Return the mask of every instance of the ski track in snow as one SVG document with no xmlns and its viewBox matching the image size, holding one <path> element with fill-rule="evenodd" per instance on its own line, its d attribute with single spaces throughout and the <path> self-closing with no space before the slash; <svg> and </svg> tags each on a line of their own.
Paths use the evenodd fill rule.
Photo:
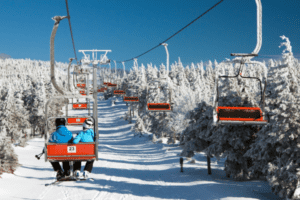
<svg viewBox="0 0 300 200">
<path fill-rule="evenodd" d="M 117 99 L 113 108 L 111 105 L 111 99 L 98 102 L 99 144 L 99 160 L 95 161 L 92 173 L 92 177 L 95 181 L 65 182 L 51 186 L 45 187 L 46 183 L 54 182 L 56 174 L 53 170 L 49 162 L 44 162 L 44 156 L 38 161 L 33 155 L 40 153 L 45 141 L 41 138 L 36 138 L 28 141 L 28 146 L 24 148 L 18 147 L 14 147 L 19 159 L 21 166 L 15 171 L 15 175 L 9 174 L 3 174 L 0 180 L 0 199 L 11 200 L 19 199 L 62 200 L 104 200 L 116 199 L 120 200 L 161 199 L 190 199 L 213 200 L 217 199 L 228 200 L 235 200 L 239 199 L 248 200 L 274 200 L 279 199 L 276 195 L 272 194 L 271 190 L 266 181 L 259 181 L 237 182 L 227 178 L 223 170 L 224 160 L 217 162 L 213 157 L 211 161 L 212 175 L 207 175 L 206 156 L 200 153 L 195 156 L 196 160 L 196 164 L 190 164 L 186 159 L 184 162 L 184 172 L 180 173 L 179 157 L 177 155 L 182 151 L 179 147 L 174 145 L 158 144 L 153 144 L 148 136 L 139 137 L 134 135 L 130 130 L 134 123 L 130 124 L 122 118 L 127 110 L 126 104 Z M 70 110 L 68 115 L 83 114 L 87 114 L 87 110 Z M 81 127 L 67 127 L 72 131 L 79 131 Z M 82 171 L 86 163 L 82 162 Z"/>
</svg>

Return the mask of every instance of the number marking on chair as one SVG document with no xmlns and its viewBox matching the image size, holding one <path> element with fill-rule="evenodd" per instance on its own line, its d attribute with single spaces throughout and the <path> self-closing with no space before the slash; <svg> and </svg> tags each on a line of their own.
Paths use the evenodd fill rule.
<svg viewBox="0 0 300 200">
<path fill-rule="evenodd" d="M 67 148 L 67 152 L 70 153 L 76 153 L 76 146 L 68 146 Z"/>
</svg>

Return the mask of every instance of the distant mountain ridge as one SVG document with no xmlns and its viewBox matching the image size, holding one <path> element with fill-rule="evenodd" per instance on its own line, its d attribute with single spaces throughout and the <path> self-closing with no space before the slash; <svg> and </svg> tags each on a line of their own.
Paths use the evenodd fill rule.
<svg viewBox="0 0 300 200">
<path fill-rule="evenodd" d="M 12 58 L 11 57 L 11 56 L 4 53 L 0 53 L 0 59 Z"/>
</svg>

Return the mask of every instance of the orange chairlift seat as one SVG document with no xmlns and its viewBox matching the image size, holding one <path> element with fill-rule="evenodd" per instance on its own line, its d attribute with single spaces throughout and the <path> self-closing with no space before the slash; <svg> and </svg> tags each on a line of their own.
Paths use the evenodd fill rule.
<svg viewBox="0 0 300 200">
<path fill-rule="evenodd" d="M 87 103 L 73 103 L 73 107 L 72 105 L 73 109 L 87 109 Z"/>
<path fill-rule="evenodd" d="M 157 112 L 166 111 L 172 111 L 170 103 L 147 103 L 148 112 L 149 111 L 159 111 Z"/>
<path fill-rule="evenodd" d="M 69 117 L 67 120 L 67 125 L 83 125 L 84 121 L 89 117 Z"/>
<path fill-rule="evenodd" d="M 215 104 L 213 112 L 213 124 L 215 125 L 219 124 L 224 125 L 265 125 L 269 122 L 266 119 L 265 121 L 264 112 L 265 97 L 266 81 L 265 82 L 264 92 L 262 89 L 262 84 L 260 79 L 256 77 L 243 77 L 241 71 L 243 63 L 245 63 L 242 59 L 241 62 L 241 66 L 240 66 L 238 74 L 234 76 L 217 76 L 216 81 L 216 95 L 217 95 Z M 260 103 L 262 108 L 258 107 L 242 107 L 222 106 L 218 106 L 218 98 L 219 94 L 218 89 L 218 79 L 221 78 L 238 78 L 239 75 L 241 78 L 245 78 L 254 79 L 258 80 L 260 84 L 261 94 L 261 103 Z M 257 54 L 237 54 L 242 57 L 251 56 L 257 56 Z M 230 54 L 233 55 L 238 55 L 236 54 Z"/>
<path fill-rule="evenodd" d="M 124 96 L 123 99 L 124 102 L 139 102 L 139 97 L 135 96 Z M 131 87 L 132 88 L 127 89 L 130 90 L 137 90 L 135 89 Z"/>
<path fill-rule="evenodd" d="M 170 103 L 147 103 L 147 108 L 145 108 L 149 111 L 156 112 L 171 112 L 172 110 L 172 105 L 170 104 L 173 104 L 171 100 L 171 90 L 169 90 L 169 93 Z"/>
<path fill-rule="evenodd" d="M 84 90 L 80 90 L 82 91 L 79 91 L 81 95 L 86 96 L 86 91 Z M 91 91 L 89 94 L 93 94 Z"/>
<path fill-rule="evenodd" d="M 126 102 L 139 102 L 139 98 L 137 97 L 130 97 L 124 96 L 123 101 Z"/>
<path fill-rule="evenodd" d="M 114 90 L 114 94 L 117 95 L 124 95 L 126 93 L 122 90 Z"/>
<path fill-rule="evenodd" d="M 76 160 L 87 161 L 96 159 L 95 150 L 95 142 L 89 143 L 81 143 L 81 142 L 77 144 L 67 144 L 61 143 L 63 144 L 49 143 L 47 145 L 47 160 L 52 161 L 57 161 Z"/>
<path fill-rule="evenodd" d="M 86 87 L 86 84 L 77 84 L 77 87 L 82 88 L 82 89 Z"/>
<path fill-rule="evenodd" d="M 105 87 L 99 89 L 96 91 L 100 92 L 104 92 L 108 89 L 107 88 L 103 88 Z"/>
<path fill-rule="evenodd" d="M 109 87 L 117 87 L 117 84 L 109 83 L 106 85 Z"/>
</svg>

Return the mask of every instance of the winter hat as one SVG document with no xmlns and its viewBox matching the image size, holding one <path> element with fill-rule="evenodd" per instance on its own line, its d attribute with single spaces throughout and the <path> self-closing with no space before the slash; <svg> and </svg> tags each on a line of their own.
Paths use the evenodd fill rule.
<svg viewBox="0 0 300 200">
<path fill-rule="evenodd" d="M 83 124 L 83 128 L 84 130 L 93 128 L 93 123 L 94 125 L 93 119 L 89 118 L 88 119 L 87 118 Z"/>
<path fill-rule="evenodd" d="M 65 127 L 66 121 L 64 118 L 57 118 L 55 121 L 56 128 L 57 127 L 61 125 L 64 125 Z"/>
</svg>

